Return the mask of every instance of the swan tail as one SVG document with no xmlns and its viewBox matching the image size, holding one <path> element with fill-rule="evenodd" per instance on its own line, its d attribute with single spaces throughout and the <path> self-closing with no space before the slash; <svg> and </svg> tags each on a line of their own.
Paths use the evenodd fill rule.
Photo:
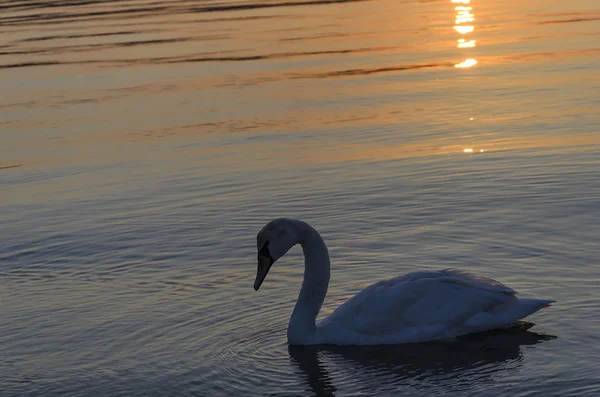
<svg viewBox="0 0 600 397">
<path fill-rule="evenodd" d="M 518 318 L 523 318 L 532 314 L 543 308 L 550 307 L 552 303 L 557 302 L 553 300 L 532 299 L 528 298 L 518 300 L 519 305 L 522 309 L 524 314 L 523 316 Z"/>
<path fill-rule="evenodd" d="M 500 316 L 506 318 L 508 321 L 513 322 L 520 320 L 546 307 L 548 307 L 555 301 L 551 300 L 534 299 L 530 298 L 526 298 L 522 299 L 519 299 L 509 304 L 500 306 L 495 310 Z"/>
<path fill-rule="evenodd" d="M 518 321 L 517 323 L 507 329 L 510 329 L 518 331 L 525 331 L 533 327 L 535 324 L 530 322 L 522 321 Z"/>
<path fill-rule="evenodd" d="M 549 306 L 556 301 L 551 300 L 531 299 L 517 299 L 510 302 L 496 306 L 484 312 L 479 313 L 473 316 L 466 321 L 465 325 L 474 332 L 488 329 L 501 328 L 509 328 L 519 323 L 520 320 L 536 312 L 545 307 Z"/>
</svg>

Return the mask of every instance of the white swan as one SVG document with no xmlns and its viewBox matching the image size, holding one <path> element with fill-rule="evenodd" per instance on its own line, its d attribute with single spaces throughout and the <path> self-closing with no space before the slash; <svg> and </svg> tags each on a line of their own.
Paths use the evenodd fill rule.
<svg viewBox="0 0 600 397">
<path fill-rule="evenodd" d="M 378 282 L 366 288 L 340 306 L 329 316 L 316 325 L 316 318 L 327 292 L 330 276 L 330 261 L 327 247 L 318 232 L 306 223 L 298 220 L 280 218 L 270 222 L 257 234 L 258 266 L 254 289 L 259 289 L 273 263 L 299 242 L 302 247 L 305 258 L 304 281 L 287 330 L 288 344 L 295 345 L 332 344 L 341 345 L 360 345 L 393 344 L 422 342 L 454 337 L 470 333 L 514 326 L 519 320 L 555 302 L 551 300 L 529 299 L 518 299 L 514 290 L 494 280 L 453 269 L 415 272 L 399 277 Z"/>
</svg>

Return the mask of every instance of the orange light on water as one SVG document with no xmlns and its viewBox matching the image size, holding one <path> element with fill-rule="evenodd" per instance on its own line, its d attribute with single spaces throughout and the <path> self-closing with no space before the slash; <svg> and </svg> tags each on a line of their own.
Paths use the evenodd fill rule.
<svg viewBox="0 0 600 397">
<path fill-rule="evenodd" d="M 464 10 L 459 10 L 461 11 L 457 11 L 455 22 L 456 25 L 460 24 L 474 21 L 474 15 L 472 14 L 468 11 Z"/>
<path fill-rule="evenodd" d="M 477 64 L 478 62 L 477 60 L 473 59 L 467 59 L 455 65 L 453 65 L 457 68 L 468 68 L 473 66 Z"/>
<path fill-rule="evenodd" d="M 452 28 L 461 35 L 465 35 L 473 32 L 475 27 L 472 25 L 464 25 L 467 23 L 473 23 L 475 20 L 475 16 L 472 12 L 473 7 L 470 6 L 470 0 L 452 0 L 452 3 L 457 5 L 454 8 L 456 12 L 455 19 L 455 24 Z M 468 40 L 464 38 L 457 39 L 457 47 L 462 49 L 465 48 L 472 48 L 476 46 L 476 40 L 472 39 Z M 472 58 L 468 58 L 454 66 L 458 68 L 467 68 L 475 66 L 478 62 Z"/>
<path fill-rule="evenodd" d="M 458 42 L 458 48 L 470 48 L 475 47 L 476 43 L 476 40 L 473 40 L 467 41 L 464 39 L 459 39 Z"/>
<path fill-rule="evenodd" d="M 487 150 L 482 149 L 478 150 L 476 150 L 472 148 L 465 148 L 463 151 L 463 153 L 468 154 L 474 154 L 483 153 Z"/>
<path fill-rule="evenodd" d="M 455 30 L 459 33 L 464 35 L 465 34 L 470 33 L 474 31 L 474 26 L 454 26 L 454 30 Z"/>
</svg>

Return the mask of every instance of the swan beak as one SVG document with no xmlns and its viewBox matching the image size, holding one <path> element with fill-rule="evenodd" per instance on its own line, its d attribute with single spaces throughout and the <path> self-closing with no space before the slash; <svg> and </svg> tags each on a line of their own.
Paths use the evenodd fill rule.
<svg viewBox="0 0 600 397">
<path fill-rule="evenodd" d="M 256 292 L 260 287 L 271 267 L 274 261 L 270 254 L 264 255 L 260 253 L 258 255 L 258 263 L 256 279 L 255 278 L 254 288 Z"/>
</svg>

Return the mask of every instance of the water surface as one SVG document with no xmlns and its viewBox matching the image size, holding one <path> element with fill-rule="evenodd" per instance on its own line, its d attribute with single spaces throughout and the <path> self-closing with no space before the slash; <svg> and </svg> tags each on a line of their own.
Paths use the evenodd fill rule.
<svg viewBox="0 0 600 397">
<path fill-rule="evenodd" d="M 597 1 L 456 1 L 250 1 L 18 1 L 0 0 L 0 222 L 0 394 L 8 396 L 225 395 L 401 395 L 594 396 L 600 394 L 599 362 L 600 202 L 600 73 L 600 12 Z M 287 349 L 285 330 L 302 278 L 301 251 L 296 248 L 275 266 L 259 292 L 253 291 L 256 232 L 272 217 L 300 217 L 322 232 L 332 256 L 332 278 L 322 317 L 370 283 L 414 270 L 458 267 L 506 282 L 523 296 L 555 299 L 559 303 L 530 317 L 537 325 L 528 332 L 488 334 L 456 342 L 382 348 Z"/>
</svg>

